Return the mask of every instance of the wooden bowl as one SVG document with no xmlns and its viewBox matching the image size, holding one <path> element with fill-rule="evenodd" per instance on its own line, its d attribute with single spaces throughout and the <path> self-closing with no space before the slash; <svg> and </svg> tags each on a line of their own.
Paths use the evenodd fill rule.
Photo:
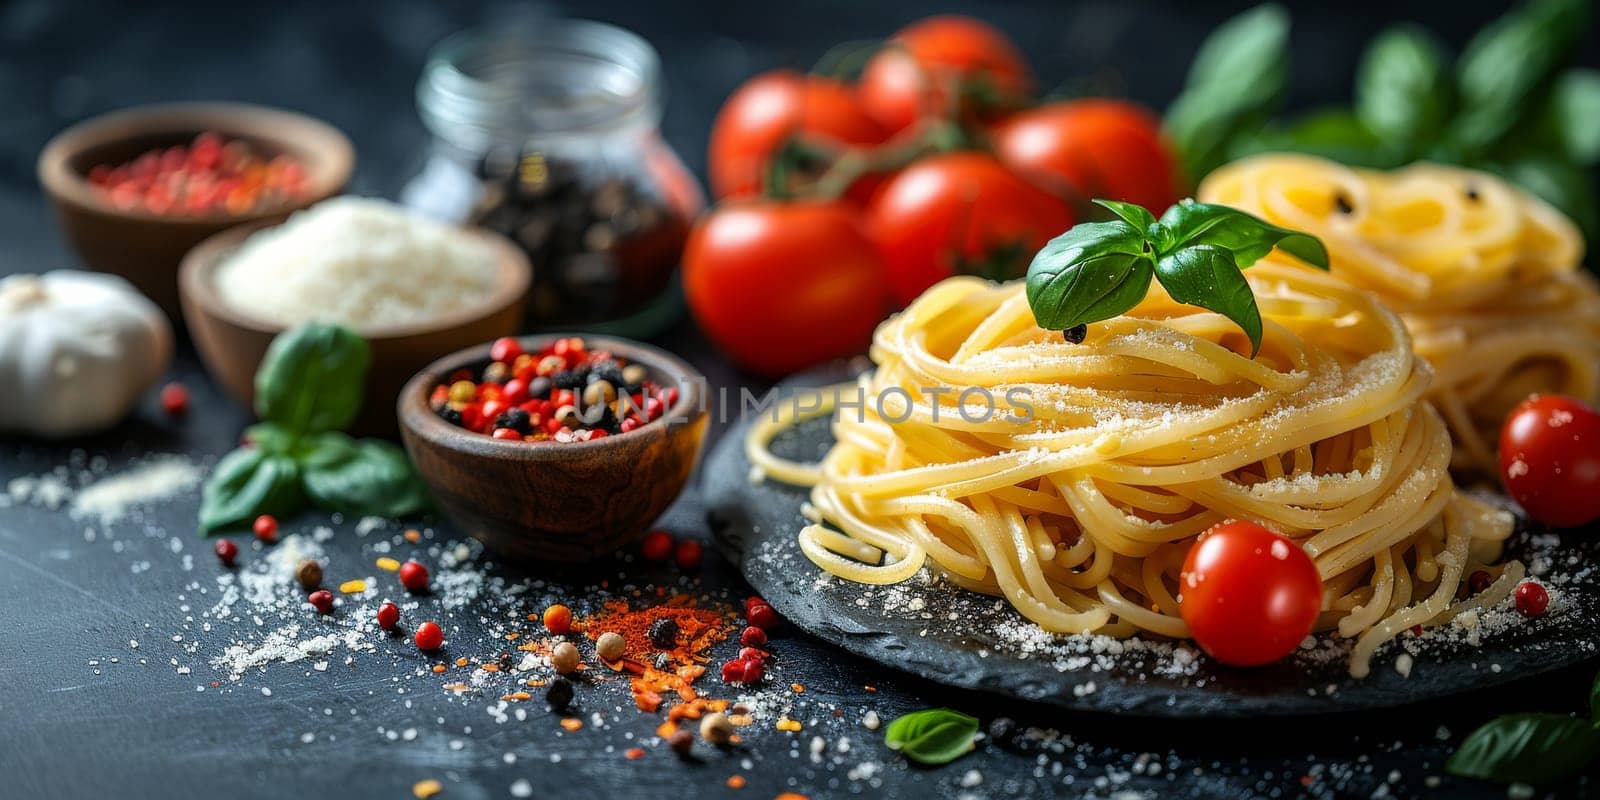
<svg viewBox="0 0 1600 800">
<path fill-rule="evenodd" d="M 355 434 L 393 437 L 399 432 L 393 406 L 406 379 L 437 358 L 480 342 L 514 334 L 520 326 L 532 272 L 523 251 L 502 236 L 470 228 L 466 232 L 478 237 L 495 251 L 497 268 L 491 295 L 476 305 L 435 320 L 356 329 L 371 346 L 371 363 L 366 377 L 363 409 L 350 430 Z M 251 235 L 276 223 L 255 223 L 224 231 L 202 242 L 183 258 L 179 274 L 182 311 L 195 345 L 210 375 L 234 398 L 247 406 L 254 404 L 254 375 L 272 339 L 287 326 L 254 317 L 226 302 L 215 289 L 215 269 Z"/>
<path fill-rule="evenodd" d="M 293 212 L 339 193 L 348 181 L 355 161 L 351 142 L 335 128 L 302 114 L 250 105 L 222 103 L 187 103 L 144 106 L 113 112 L 72 126 L 49 141 L 38 158 L 37 173 L 68 239 L 84 263 L 95 270 L 117 274 L 129 281 L 178 321 L 179 307 L 176 273 L 183 255 L 204 239 L 241 224 L 281 220 Z M 123 163 L 154 148 L 186 144 L 203 131 L 214 131 L 228 138 L 245 141 L 267 157 L 285 154 L 295 157 L 306 168 L 306 195 L 239 215 L 170 216 L 115 207 L 90 185 L 86 176 L 95 165 Z"/>
<path fill-rule="evenodd" d="M 629 362 L 644 365 L 658 385 L 679 387 L 679 400 L 663 416 L 630 432 L 589 441 L 565 443 L 499 440 L 452 425 L 433 412 L 428 403 L 430 391 L 457 369 L 481 367 L 489 362 L 488 344 L 440 359 L 415 376 L 402 391 L 397 408 L 405 448 L 442 509 L 460 528 L 505 555 L 524 562 L 577 563 L 610 553 L 636 540 L 677 497 L 690 477 L 707 430 L 704 378 L 679 358 L 653 347 L 623 339 L 592 335 L 584 337 L 591 349 L 608 351 Z M 535 352 L 559 336 L 520 338 L 524 351 Z"/>
</svg>

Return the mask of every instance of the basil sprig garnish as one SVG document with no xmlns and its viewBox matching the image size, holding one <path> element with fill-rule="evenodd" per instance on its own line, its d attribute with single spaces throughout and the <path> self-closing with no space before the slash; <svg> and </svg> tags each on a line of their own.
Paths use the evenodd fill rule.
<svg viewBox="0 0 1600 800">
<path fill-rule="evenodd" d="M 247 445 L 224 455 L 203 488 L 198 526 L 203 534 L 247 526 L 260 513 L 286 517 L 310 505 L 332 512 L 397 517 L 418 513 L 430 507 L 429 496 L 401 448 L 391 443 L 377 440 L 355 440 L 340 432 L 354 420 L 362 404 L 362 383 L 370 362 L 370 346 L 354 332 L 337 325 L 308 324 L 287 331 L 273 340 L 255 377 L 255 408 L 262 422 L 246 430 Z"/>
<path fill-rule="evenodd" d="M 1596 677 L 1590 695 L 1590 718 L 1548 713 L 1521 713 L 1502 716 L 1474 730 L 1446 763 L 1446 770 L 1454 775 L 1498 782 L 1546 785 L 1560 782 L 1579 774 L 1600 756 L 1600 676 Z"/>
<path fill-rule="evenodd" d="M 901 753 L 910 760 L 927 765 L 940 765 L 951 762 L 972 750 L 979 723 L 976 718 L 946 708 L 933 708 L 909 713 L 893 720 L 885 729 L 885 743 L 890 749 Z"/>
<path fill-rule="evenodd" d="M 1252 355 L 1260 349 L 1263 323 L 1253 293 L 1241 272 L 1276 247 L 1313 266 L 1328 269 L 1328 255 L 1322 243 L 1313 236 L 1273 225 L 1234 208 L 1185 200 L 1169 208 L 1159 220 L 1142 206 L 1097 198 L 1094 202 L 1116 214 L 1118 221 L 1079 224 L 1045 245 L 1030 264 L 1026 281 L 1027 296 L 1040 327 L 1066 331 L 1085 324 L 1112 318 L 1134 308 L 1145 296 L 1153 278 L 1159 281 L 1175 301 L 1218 312 L 1239 325 L 1252 343 Z"/>
</svg>

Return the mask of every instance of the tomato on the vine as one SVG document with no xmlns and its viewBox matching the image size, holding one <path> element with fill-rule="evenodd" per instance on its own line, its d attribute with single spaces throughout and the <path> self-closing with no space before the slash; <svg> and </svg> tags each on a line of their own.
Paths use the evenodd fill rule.
<svg viewBox="0 0 1600 800">
<path fill-rule="evenodd" d="M 1600 412 L 1580 401 L 1566 396 L 1535 396 L 1518 405 L 1506 418 L 1500 436 L 1499 465 L 1506 490 L 1533 519 L 1557 528 L 1576 527 L 1600 519 Z"/>
<path fill-rule="evenodd" d="M 702 217 L 690 235 L 683 258 L 684 287 L 691 311 L 702 329 L 727 355 L 744 368 L 766 376 L 780 376 L 830 359 L 864 352 L 885 309 L 882 269 L 874 248 L 854 219 L 859 214 L 840 202 L 803 200 L 790 202 L 748 201 L 725 204 Z"/>
<path fill-rule="evenodd" d="M 1250 521 L 1228 521 L 1203 533 L 1191 548 L 1185 560 L 1179 580 L 1180 613 L 1197 645 L 1220 662 L 1237 666 L 1257 666 L 1275 661 L 1293 651 L 1309 634 L 1321 610 L 1322 583 L 1314 562 L 1297 543 Z"/>
<path fill-rule="evenodd" d="M 756 76 L 740 86 L 723 105 L 713 125 L 710 139 L 708 171 L 713 192 L 719 198 L 755 196 L 761 192 L 773 159 L 788 141 L 797 137 L 812 144 L 827 147 L 869 146 L 883 142 L 889 134 L 860 107 L 855 90 L 838 80 L 779 69 Z M 851 192 L 866 199 L 866 189 Z"/>
<path fill-rule="evenodd" d="M 901 30 L 868 62 L 862 74 L 860 89 L 863 107 L 890 133 L 898 132 L 929 116 L 962 119 L 990 119 L 1024 104 L 1033 91 L 1033 76 L 1017 48 L 1003 33 L 976 19 L 957 15 L 928 17 Z"/>
<path fill-rule="evenodd" d="M 1176 157 L 1162 137 L 1159 120 L 1146 109 L 1129 102 L 1107 99 L 1087 99 L 1056 103 L 1022 112 L 1003 121 L 994 130 L 994 142 L 999 156 L 1009 167 L 1051 189 L 1063 184 L 1086 198 L 1106 198 L 1139 204 L 1158 215 L 1178 200 Z"/>
<path fill-rule="evenodd" d="M 971 273 L 999 280 L 1022 276 L 1038 248 L 1074 224 L 1074 213 L 1067 203 L 1008 170 L 990 155 L 974 152 L 949 152 L 919 160 L 893 178 L 880 191 L 868 209 L 868 230 L 879 249 L 892 297 L 903 306 L 940 280 L 958 273 Z"/>
</svg>

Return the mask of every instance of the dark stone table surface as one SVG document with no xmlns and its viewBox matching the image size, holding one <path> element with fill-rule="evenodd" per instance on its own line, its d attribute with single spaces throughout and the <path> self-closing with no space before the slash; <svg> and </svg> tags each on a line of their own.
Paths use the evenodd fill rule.
<svg viewBox="0 0 1600 800">
<path fill-rule="evenodd" d="M 444 798 L 686 796 L 771 798 L 785 791 L 820 797 L 1503 797 L 1500 787 L 1441 779 L 1443 758 L 1470 728 L 1502 711 L 1581 709 L 1594 665 L 1398 711 L 1268 720 L 1151 721 L 1037 708 L 942 687 L 886 670 L 795 632 L 780 635 L 760 717 L 739 748 L 681 763 L 651 739 L 658 718 L 634 710 L 618 681 L 580 690 L 581 731 L 565 732 L 541 701 L 495 711 L 496 692 L 446 693 L 408 644 L 390 640 L 318 671 L 313 659 L 248 671 L 236 681 L 210 664 L 230 642 L 260 640 L 260 622 L 209 617 L 219 566 L 192 529 L 196 499 L 191 492 L 103 526 L 27 502 L 0 508 L 0 798 L 407 797 L 420 779 L 441 780 Z M 32 171 L 38 148 L 61 126 L 112 108 L 154 101 L 230 99 L 296 108 L 332 121 L 355 140 L 361 158 L 353 190 L 392 196 L 416 166 L 426 139 L 413 109 L 413 87 L 427 47 L 451 31 L 526 12 L 509 5 L 350 2 L 219 4 L 0 1 L 0 274 L 75 266 L 40 196 Z M 881 36 L 917 16 L 945 9 L 979 13 L 1014 35 L 1048 84 L 1095 71 L 1131 96 L 1159 105 L 1171 98 L 1202 32 L 1245 4 L 1154 0 L 971 2 L 672 3 L 601 0 L 546 7 L 619 23 L 641 32 L 663 52 L 670 101 L 663 132 L 691 166 L 703 175 L 703 145 L 714 108 L 740 79 L 766 67 L 808 65 L 834 41 Z M 249 417 L 215 390 L 184 346 L 171 375 L 191 387 L 194 409 L 182 422 L 166 419 L 150 397 L 133 419 L 106 435 L 65 445 L 0 441 L 0 484 L 60 467 L 109 474 L 152 454 L 183 453 L 207 463 L 230 447 Z M 480 656 L 507 619 L 542 607 L 545 597 L 577 597 L 599 580 L 666 582 L 734 601 L 747 591 L 735 570 L 713 555 L 696 580 L 624 561 L 582 576 L 502 566 L 473 550 L 470 560 L 492 578 L 478 600 L 445 610 L 445 597 L 422 597 L 422 607 L 445 621 L 453 654 Z M 1458 46 L 1498 3 L 1353 2 L 1296 4 L 1296 106 L 1345 97 L 1358 45 L 1391 18 L 1424 21 Z M 868 710 L 885 718 L 930 705 L 1016 719 L 1025 733 L 939 769 L 910 768 L 859 722 Z M 353 523 L 308 515 L 285 524 L 292 533 L 329 523 L 328 561 L 352 574 L 397 539 L 397 527 L 357 536 Z M 686 322 L 659 338 L 722 386 L 761 384 L 730 369 Z M 697 489 L 691 487 L 662 524 L 682 536 L 709 536 Z M 432 525 L 416 553 L 435 561 L 457 550 L 449 525 Z M 806 725 L 800 734 L 777 731 L 772 722 L 785 709 Z M 1559 791 L 1586 794 L 1594 776 Z M 1593 33 L 1583 59 L 1595 62 Z"/>
</svg>

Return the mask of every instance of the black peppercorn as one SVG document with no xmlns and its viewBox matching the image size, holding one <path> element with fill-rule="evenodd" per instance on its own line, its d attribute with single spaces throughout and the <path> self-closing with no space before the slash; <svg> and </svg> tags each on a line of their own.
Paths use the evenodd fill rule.
<svg viewBox="0 0 1600 800">
<path fill-rule="evenodd" d="M 1015 721 L 1007 717 L 995 717 L 989 725 L 987 732 L 989 739 L 996 744 L 1004 744 L 1008 742 L 1015 736 L 1017 727 Z"/>
<path fill-rule="evenodd" d="M 531 398 L 546 399 L 550 395 L 553 385 L 550 379 L 544 376 L 537 376 L 528 381 L 528 393 Z"/>
<path fill-rule="evenodd" d="M 497 416 L 494 422 L 494 428 L 509 428 L 525 435 L 531 433 L 531 421 L 529 413 L 520 407 L 513 407 L 503 412 Z"/>
<path fill-rule="evenodd" d="M 675 619 L 668 617 L 663 617 L 653 622 L 648 629 L 648 636 L 655 647 L 665 650 L 674 647 L 679 633 L 679 626 Z"/>
<path fill-rule="evenodd" d="M 439 410 L 439 416 L 445 421 L 453 425 L 459 426 L 463 425 L 463 418 L 462 413 L 458 410 L 447 406 Z"/>
<path fill-rule="evenodd" d="M 586 385 L 589 368 L 582 366 L 571 369 L 555 372 L 550 378 L 554 385 L 559 388 L 573 390 L 580 389 Z"/>
<path fill-rule="evenodd" d="M 1081 324 L 1062 331 L 1063 339 L 1070 344 L 1081 344 L 1087 336 L 1087 328 L 1086 324 Z"/>
<path fill-rule="evenodd" d="M 564 678 L 556 678 L 549 685 L 546 691 L 545 698 L 553 710 L 558 711 L 566 710 L 574 698 L 575 691 L 572 683 Z"/>
<path fill-rule="evenodd" d="M 587 377 L 587 383 L 595 383 L 601 380 L 608 381 L 613 387 L 626 385 L 622 369 L 613 361 L 605 361 L 593 365 Z"/>
</svg>

